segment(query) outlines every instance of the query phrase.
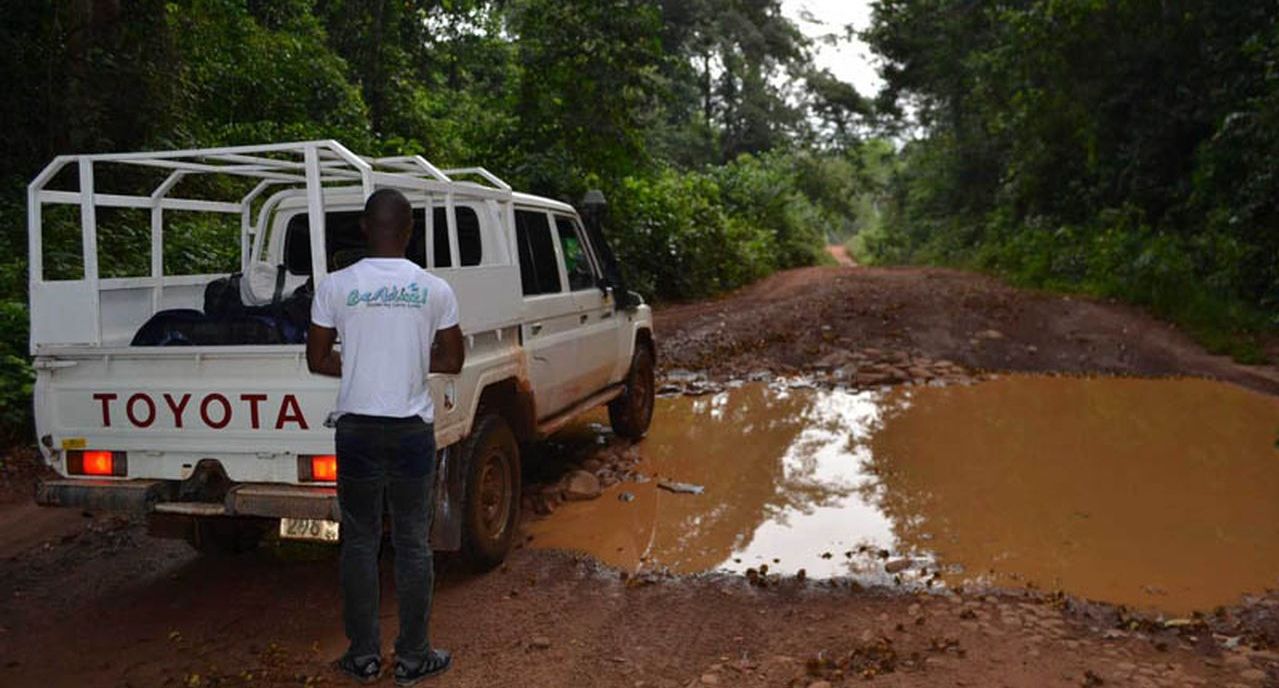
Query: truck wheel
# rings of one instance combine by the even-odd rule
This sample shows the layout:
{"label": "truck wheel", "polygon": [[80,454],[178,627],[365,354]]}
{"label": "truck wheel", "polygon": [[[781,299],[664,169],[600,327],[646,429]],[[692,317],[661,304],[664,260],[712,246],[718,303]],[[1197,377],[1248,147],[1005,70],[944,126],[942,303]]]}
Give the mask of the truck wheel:
{"label": "truck wheel", "polygon": [[223,517],[197,518],[193,519],[187,540],[190,545],[202,554],[214,556],[224,556],[244,553],[256,549],[267,530],[267,521],[263,519],[254,519]]}
{"label": "truck wheel", "polygon": [[471,435],[465,440],[461,455],[467,474],[462,529],[462,553],[471,568],[482,573],[501,564],[515,541],[521,501],[521,474],[519,446],[507,422],[497,414],[485,414],[477,419]]}
{"label": "truck wheel", "polygon": [[625,384],[625,392],[608,404],[610,424],[616,434],[627,439],[638,440],[645,435],[650,425],[653,413],[655,389],[654,378],[654,364],[651,351],[645,346],[637,346]]}

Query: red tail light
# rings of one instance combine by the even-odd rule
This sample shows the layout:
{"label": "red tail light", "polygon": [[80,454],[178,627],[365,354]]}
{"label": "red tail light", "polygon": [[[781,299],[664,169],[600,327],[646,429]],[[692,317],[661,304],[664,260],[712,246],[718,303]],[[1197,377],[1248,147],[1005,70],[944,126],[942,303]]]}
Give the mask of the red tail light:
{"label": "red tail light", "polygon": [[101,450],[68,451],[67,460],[68,472],[75,474],[97,476],[127,476],[127,454],[123,452],[117,452]]}
{"label": "red tail light", "polygon": [[336,481],[337,477],[337,457],[334,455],[312,456],[312,476],[314,480],[321,481]]}
{"label": "red tail light", "polygon": [[85,451],[83,458],[83,463],[84,473],[90,475],[112,475],[114,471],[114,458],[111,452],[107,451]]}
{"label": "red tail light", "polygon": [[337,457],[333,455],[312,455],[299,457],[299,476],[302,481],[333,482],[337,481]]}

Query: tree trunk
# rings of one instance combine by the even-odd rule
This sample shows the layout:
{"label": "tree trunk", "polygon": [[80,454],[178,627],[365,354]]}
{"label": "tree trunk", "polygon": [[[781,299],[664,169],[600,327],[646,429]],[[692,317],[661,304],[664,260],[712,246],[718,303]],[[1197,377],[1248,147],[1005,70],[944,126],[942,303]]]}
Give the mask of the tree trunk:
{"label": "tree trunk", "polygon": [[386,0],[375,0],[374,7],[373,45],[371,47],[371,64],[368,72],[370,81],[369,96],[370,117],[373,130],[378,135],[383,134],[383,123],[385,96],[385,87],[382,74],[382,63],[383,42]]}

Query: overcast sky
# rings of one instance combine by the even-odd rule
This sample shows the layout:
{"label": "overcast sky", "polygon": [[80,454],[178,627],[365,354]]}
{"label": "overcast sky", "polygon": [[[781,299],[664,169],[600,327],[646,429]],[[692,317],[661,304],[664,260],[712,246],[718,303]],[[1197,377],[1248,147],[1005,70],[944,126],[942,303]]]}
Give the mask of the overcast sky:
{"label": "overcast sky", "polygon": [[[832,33],[842,34],[845,26],[852,24],[858,31],[867,28],[870,20],[870,0],[782,0],[783,13],[798,24],[804,33],[813,38]],[[837,77],[853,84],[862,95],[869,98],[875,95],[882,83],[875,70],[870,49],[859,40],[844,41],[834,48],[819,42],[814,47],[816,65],[828,69]],[[804,19],[805,11],[821,24],[815,24]]]}

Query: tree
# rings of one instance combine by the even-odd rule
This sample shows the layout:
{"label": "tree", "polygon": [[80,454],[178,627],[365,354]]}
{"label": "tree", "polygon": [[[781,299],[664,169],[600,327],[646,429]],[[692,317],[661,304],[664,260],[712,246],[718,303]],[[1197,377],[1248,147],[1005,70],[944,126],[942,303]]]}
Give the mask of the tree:
{"label": "tree", "polygon": [[517,175],[535,190],[553,194],[575,193],[583,189],[588,175],[617,180],[654,164],[645,146],[645,134],[659,113],[662,83],[657,74],[663,57],[660,40],[660,16],[655,6],[638,0],[598,2],[591,0],[519,0],[510,4],[509,27],[516,40],[516,59],[521,79],[514,109],[517,124],[508,143],[520,155],[513,165]]}
{"label": "tree", "polygon": [[813,116],[818,122],[817,138],[820,143],[835,150],[847,150],[860,141],[859,128],[873,117],[874,108],[851,84],[841,81],[827,70],[811,72],[806,78],[806,86],[810,100],[810,109]]}
{"label": "tree", "polygon": [[787,144],[804,124],[804,116],[797,104],[798,87],[810,62],[807,39],[781,13],[779,0],[664,0],[661,4],[664,19],[663,44],[673,60],[666,65],[666,73],[680,99],[672,102],[672,118],[703,135],[703,149],[713,150],[715,157],[704,162],[724,163],[742,153],[756,153]]}

